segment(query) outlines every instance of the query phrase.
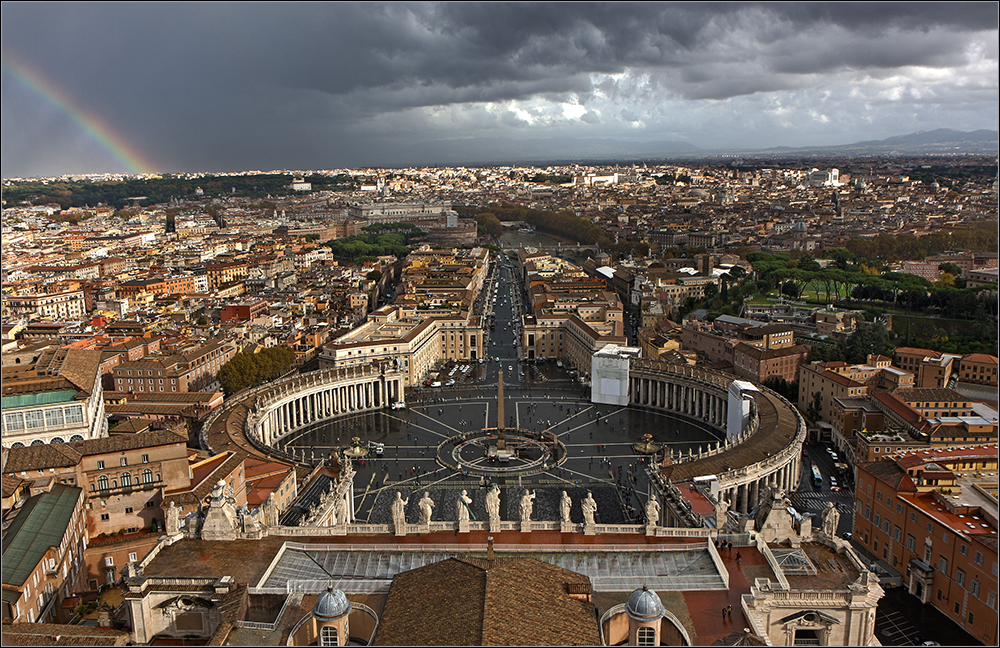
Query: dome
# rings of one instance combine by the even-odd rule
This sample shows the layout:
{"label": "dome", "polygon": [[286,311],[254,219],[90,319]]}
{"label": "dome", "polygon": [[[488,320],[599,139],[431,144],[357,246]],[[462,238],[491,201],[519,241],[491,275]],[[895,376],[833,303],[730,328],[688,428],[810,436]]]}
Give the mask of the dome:
{"label": "dome", "polygon": [[634,591],[629,598],[626,604],[626,612],[630,618],[641,621],[647,621],[659,619],[664,616],[665,610],[658,596],[653,590],[649,590],[645,585],[641,588]]}
{"label": "dome", "polygon": [[796,232],[806,232],[808,228],[806,224],[801,221],[797,221],[794,225],[792,229]]}
{"label": "dome", "polygon": [[313,608],[312,613],[314,617],[321,621],[331,621],[341,617],[348,613],[351,609],[351,604],[347,599],[343,592],[329,587],[327,591],[319,595],[316,603]]}

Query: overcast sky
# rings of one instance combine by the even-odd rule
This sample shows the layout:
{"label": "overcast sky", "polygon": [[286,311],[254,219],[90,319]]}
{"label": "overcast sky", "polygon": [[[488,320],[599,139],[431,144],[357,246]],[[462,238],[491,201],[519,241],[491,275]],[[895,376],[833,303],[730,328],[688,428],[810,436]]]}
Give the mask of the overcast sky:
{"label": "overcast sky", "polygon": [[548,146],[556,159],[572,139],[614,139],[647,147],[659,142],[685,142],[707,150],[841,144],[939,128],[998,129],[998,3],[616,3],[334,3],[2,3],[2,173],[3,177],[127,171],[129,166],[161,171],[226,171],[410,165],[486,161]]}

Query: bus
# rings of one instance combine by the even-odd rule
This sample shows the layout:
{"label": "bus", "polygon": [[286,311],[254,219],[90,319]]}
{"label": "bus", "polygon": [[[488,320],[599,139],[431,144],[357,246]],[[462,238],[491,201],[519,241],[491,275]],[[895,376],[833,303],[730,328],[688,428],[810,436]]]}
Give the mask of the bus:
{"label": "bus", "polygon": [[812,463],[811,470],[812,470],[813,482],[814,487],[821,488],[823,485],[823,478],[821,473],[816,463]]}

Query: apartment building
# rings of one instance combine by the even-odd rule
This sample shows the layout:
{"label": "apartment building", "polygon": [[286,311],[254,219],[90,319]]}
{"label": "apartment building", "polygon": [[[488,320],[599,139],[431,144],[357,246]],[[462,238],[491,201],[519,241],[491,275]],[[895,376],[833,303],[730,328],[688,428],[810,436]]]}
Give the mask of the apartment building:
{"label": "apartment building", "polygon": [[24,295],[4,296],[4,310],[14,317],[30,317],[72,321],[81,319],[87,311],[84,292],[81,288],[50,293]]}
{"label": "apartment building", "polygon": [[873,554],[879,556],[902,574],[904,586],[923,603],[931,605],[986,645],[997,645],[998,558],[997,553],[998,510],[996,496],[997,446],[992,444],[901,453],[857,466],[855,498],[854,538]]}
{"label": "apartment building", "polygon": [[82,589],[82,570],[87,542],[83,488],[51,483],[49,489],[43,490],[32,496],[20,507],[4,531],[2,557],[3,623],[68,623],[73,612],[63,609],[62,602]]}
{"label": "apartment building", "polygon": [[963,356],[960,361],[958,371],[959,380],[963,382],[998,387],[998,356],[976,353]]}
{"label": "apartment building", "polygon": [[799,374],[799,383],[798,406],[804,413],[814,406],[819,420],[829,422],[832,416],[834,399],[841,399],[862,397],[875,391],[882,391],[912,386],[912,374],[890,366],[852,365],[845,362],[817,362],[802,365]]}
{"label": "apartment building", "polygon": [[238,352],[236,346],[225,340],[195,341],[179,349],[165,350],[158,355],[122,363],[112,371],[114,391],[123,392],[176,392],[197,391],[213,382],[220,368]]}

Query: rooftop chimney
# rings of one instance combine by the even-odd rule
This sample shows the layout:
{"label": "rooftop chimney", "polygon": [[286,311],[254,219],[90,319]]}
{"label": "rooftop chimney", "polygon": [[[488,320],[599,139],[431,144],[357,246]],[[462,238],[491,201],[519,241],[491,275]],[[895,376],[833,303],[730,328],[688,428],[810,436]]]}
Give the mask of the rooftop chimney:
{"label": "rooftop chimney", "polygon": [[494,553],[494,540],[492,536],[487,538],[487,561],[493,561],[495,556]]}

